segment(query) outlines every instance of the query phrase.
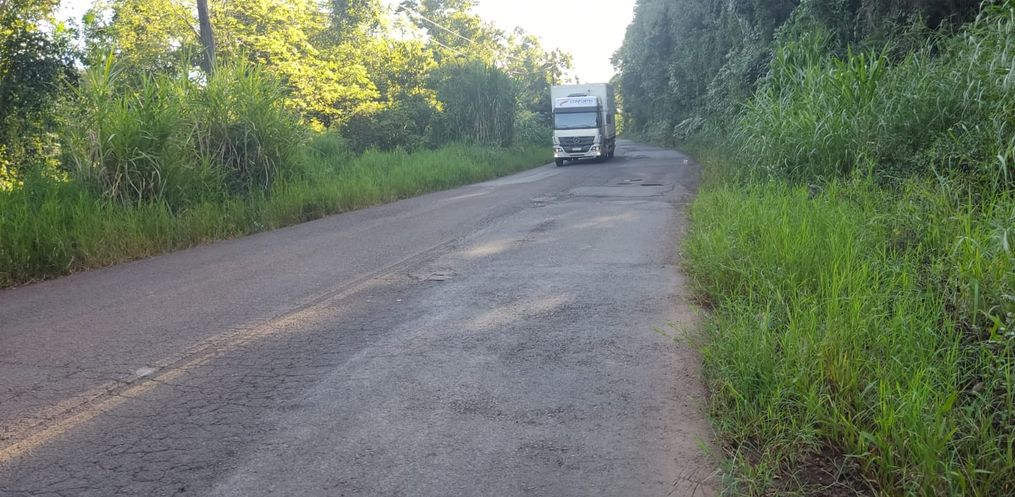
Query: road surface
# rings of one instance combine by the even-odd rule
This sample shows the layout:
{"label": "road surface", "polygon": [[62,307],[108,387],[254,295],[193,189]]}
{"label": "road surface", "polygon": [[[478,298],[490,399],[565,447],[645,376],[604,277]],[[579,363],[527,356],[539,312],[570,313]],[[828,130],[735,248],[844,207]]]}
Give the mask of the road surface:
{"label": "road surface", "polygon": [[0,292],[0,495],[5,496],[692,496],[714,495],[716,486],[697,357],[688,345],[670,336],[695,324],[677,253],[686,208],[698,181],[697,166],[678,153],[624,142],[612,163],[544,167],[505,178],[106,269]]}

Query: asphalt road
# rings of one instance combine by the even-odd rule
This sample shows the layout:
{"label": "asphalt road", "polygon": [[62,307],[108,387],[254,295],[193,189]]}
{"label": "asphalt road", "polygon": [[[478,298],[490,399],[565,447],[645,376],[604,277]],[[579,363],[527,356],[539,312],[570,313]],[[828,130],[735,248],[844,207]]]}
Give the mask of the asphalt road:
{"label": "asphalt road", "polygon": [[695,324],[677,250],[687,205],[698,183],[698,167],[678,153],[624,142],[614,162],[541,168],[505,178],[124,265],[0,292],[0,496],[703,496],[714,495],[716,486],[698,360],[690,346],[669,336]]}

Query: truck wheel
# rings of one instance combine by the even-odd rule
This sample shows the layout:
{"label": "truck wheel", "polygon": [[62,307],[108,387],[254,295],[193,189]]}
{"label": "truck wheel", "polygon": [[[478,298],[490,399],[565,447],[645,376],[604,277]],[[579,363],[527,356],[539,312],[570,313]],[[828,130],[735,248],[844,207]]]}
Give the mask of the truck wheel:
{"label": "truck wheel", "polygon": [[555,159],[555,163],[557,167],[563,167],[565,164],[565,160],[563,159]]}

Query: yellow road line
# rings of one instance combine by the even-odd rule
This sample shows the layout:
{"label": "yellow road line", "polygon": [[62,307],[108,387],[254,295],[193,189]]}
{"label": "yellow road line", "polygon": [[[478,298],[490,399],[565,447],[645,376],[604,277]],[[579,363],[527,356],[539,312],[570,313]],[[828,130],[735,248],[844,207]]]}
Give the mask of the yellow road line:
{"label": "yellow road line", "polygon": [[316,318],[321,318],[326,306],[323,302],[314,306],[299,310],[249,330],[233,331],[225,341],[219,337],[213,340],[218,346],[206,346],[204,351],[178,364],[173,365],[151,375],[139,377],[127,386],[109,390],[94,389],[76,397],[77,401],[68,401],[62,404],[77,404],[69,410],[56,415],[61,419],[48,423],[38,423],[28,430],[33,432],[23,436],[0,450],[0,465],[37,448],[133,398],[139,397],[163,384],[171,382],[214,359],[240,347],[285,331],[305,329]]}

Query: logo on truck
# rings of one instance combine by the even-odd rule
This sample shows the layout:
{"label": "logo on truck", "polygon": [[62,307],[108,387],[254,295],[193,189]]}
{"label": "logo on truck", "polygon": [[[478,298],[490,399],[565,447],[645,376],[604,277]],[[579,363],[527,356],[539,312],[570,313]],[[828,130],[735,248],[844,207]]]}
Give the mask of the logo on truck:
{"label": "logo on truck", "polygon": [[598,97],[591,96],[589,97],[570,97],[558,99],[556,107],[560,108],[575,107],[594,107],[598,105]]}

